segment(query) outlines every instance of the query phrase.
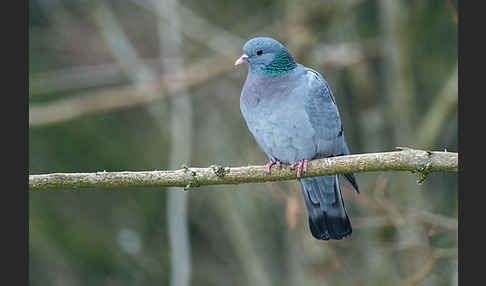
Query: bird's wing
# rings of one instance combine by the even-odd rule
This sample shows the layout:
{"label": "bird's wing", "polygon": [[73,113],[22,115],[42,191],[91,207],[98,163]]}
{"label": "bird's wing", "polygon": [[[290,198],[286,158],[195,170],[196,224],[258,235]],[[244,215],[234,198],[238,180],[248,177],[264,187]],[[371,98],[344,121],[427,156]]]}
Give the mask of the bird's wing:
{"label": "bird's wing", "polygon": [[325,94],[330,97],[331,101],[335,104],[336,104],[334,97],[331,90],[322,75],[318,72],[310,68],[306,68],[306,71],[313,75],[316,78],[312,78],[312,80],[316,80],[320,86],[317,86],[323,89]]}
{"label": "bird's wing", "polygon": [[322,76],[316,71],[310,68],[306,68],[305,78],[307,89],[304,97],[306,110],[314,131],[316,143],[319,145],[318,152],[318,157],[324,157],[338,155],[347,149],[343,141],[343,133],[340,115],[336,103],[335,99],[329,86]]}
{"label": "bird's wing", "polygon": [[[337,156],[350,154],[348,147],[345,140],[340,116],[336,102],[331,90],[324,78],[316,71],[307,67],[306,77],[310,87],[306,97],[306,108],[315,133],[315,138],[317,146],[317,153],[315,158],[323,158],[331,156]],[[350,173],[343,176],[350,182],[357,192],[359,192],[359,188],[355,178],[354,174]]]}

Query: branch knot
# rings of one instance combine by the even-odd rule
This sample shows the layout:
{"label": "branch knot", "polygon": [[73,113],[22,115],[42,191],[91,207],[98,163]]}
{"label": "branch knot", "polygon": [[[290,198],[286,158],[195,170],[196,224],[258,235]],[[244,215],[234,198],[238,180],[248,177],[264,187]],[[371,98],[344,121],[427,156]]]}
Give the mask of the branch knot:
{"label": "branch knot", "polygon": [[217,177],[221,178],[225,178],[224,177],[228,171],[223,167],[220,165],[214,164],[210,166],[210,167],[214,173],[215,173]]}
{"label": "branch knot", "polygon": [[419,178],[417,181],[417,182],[419,185],[423,184],[423,183],[428,175],[431,171],[429,169],[431,165],[431,157],[433,153],[430,151],[424,151],[427,153],[426,160],[425,164],[421,167],[419,167],[418,166],[417,171],[419,174]]}

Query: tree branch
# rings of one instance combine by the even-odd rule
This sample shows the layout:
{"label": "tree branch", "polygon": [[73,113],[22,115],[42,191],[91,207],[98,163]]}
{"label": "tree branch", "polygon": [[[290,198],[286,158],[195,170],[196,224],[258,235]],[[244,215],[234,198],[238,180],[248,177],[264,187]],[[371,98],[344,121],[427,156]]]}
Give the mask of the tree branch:
{"label": "tree branch", "polygon": [[[29,190],[59,189],[100,188],[149,187],[166,187],[175,186],[188,188],[206,185],[256,183],[275,181],[292,180],[296,178],[296,170],[290,170],[290,166],[284,166],[280,169],[274,168],[269,176],[265,176],[265,166],[227,167],[213,165],[208,168],[185,168],[177,170],[157,171],[145,171],[133,172],[129,171],[115,172],[77,173],[60,173],[33,175],[29,175]],[[348,155],[314,160],[309,162],[307,174],[301,177],[311,177],[337,174],[382,171],[408,171],[420,174],[421,181],[430,172],[458,172],[458,153],[425,151],[405,148],[400,151]]]}

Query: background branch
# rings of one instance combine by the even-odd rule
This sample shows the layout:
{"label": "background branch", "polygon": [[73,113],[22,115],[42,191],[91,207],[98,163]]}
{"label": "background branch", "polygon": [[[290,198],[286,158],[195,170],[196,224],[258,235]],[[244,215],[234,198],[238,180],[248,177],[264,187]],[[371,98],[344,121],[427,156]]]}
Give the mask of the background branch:
{"label": "background branch", "polygon": [[434,145],[438,139],[443,133],[444,129],[450,121],[451,117],[457,112],[458,94],[458,66],[457,62],[451,74],[439,94],[434,100],[425,114],[415,137],[417,146],[421,148],[429,148]]}
{"label": "background branch", "polygon": [[[181,188],[170,187],[166,204],[169,246],[170,250],[170,286],[190,286],[192,266],[191,255],[190,232],[188,218],[188,193],[177,191]],[[170,106],[170,127],[171,135],[169,168],[177,168],[181,162],[189,164],[191,160],[193,139],[193,112],[191,96],[183,86],[180,91],[180,95],[171,99]],[[158,25],[160,58],[173,58],[172,64],[167,65],[160,61],[161,67],[165,74],[173,72],[181,73],[185,77],[182,64],[183,60],[181,53],[182,40],[181,31],[181,16],[175,9],[178,4],[178,0],[170,0],[158,1],[154,0],[155,11],[164,16],[169,25],[159,19]],[[159,116],[161,107],[149,106],[148,108],[155,116]],[[171,95],[173,87],[169,84],[166,89]],[[159,124],[166,124],[161,119]]]}
{"label": "background branch", "polygon": [[[221,57],[215,57],[201,60],[189,66],[185,69],[185,80],[182,80],[182,75],[177,73],[171,76],[167,75],[162,78],[160,83],[156,82],[148,82],[141,84],[136,84],[120,87],[110,88],[85,95],[81,95],[58,100],[52,103],[37,104],[29,109],[29,127],[36,127],[66,121],[83,116],[111,110],[115,110],[138,106],[150,103],[162,98],[172,95],[182,89],[189,89],[205,82],[233,68],[231,64],[223,64]],[[173,87],[173,93],[162,92],[163,88],[170,83]],[[211,66],[210,70],[207,66]]]}
{"label": "background branch", "polygon": [[436,264],[439,259],[443,259],[456,257],[458,249],[454,248],[452,249],[438,249],[434,250],[432,254],[424,265],[419,269],[412,275],[398,284],[400,286],[412,285],[416,285],[420,283],[426,279],[430,275],[431,275],[435,268]]}

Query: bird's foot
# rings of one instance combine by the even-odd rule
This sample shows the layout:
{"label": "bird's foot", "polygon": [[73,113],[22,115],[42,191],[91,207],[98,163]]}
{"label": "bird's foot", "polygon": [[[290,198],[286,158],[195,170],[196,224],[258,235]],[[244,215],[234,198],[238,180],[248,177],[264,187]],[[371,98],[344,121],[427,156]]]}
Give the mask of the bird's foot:
{"label": "bird's foot", "polygon": [[297,178],[300,178],[303,172],[304,176],[307,172],[307,167],[308,161],[306,160],[299,160],[298,163],[294,163],[290,165],[291,170],[294,170],[296,165],[297,165]]}
{"label": "bird's foot", "polygon": [[267,176],[270,175],[270,170],[273,165],[277,165],[277,167],[281,168],[281,161],[277,160],[278,161],[269,161],[265,166],[265,171]]}

